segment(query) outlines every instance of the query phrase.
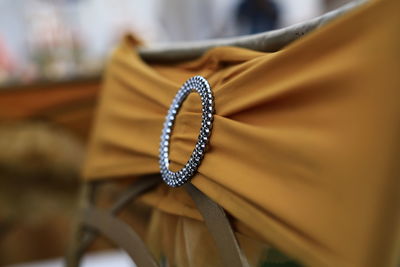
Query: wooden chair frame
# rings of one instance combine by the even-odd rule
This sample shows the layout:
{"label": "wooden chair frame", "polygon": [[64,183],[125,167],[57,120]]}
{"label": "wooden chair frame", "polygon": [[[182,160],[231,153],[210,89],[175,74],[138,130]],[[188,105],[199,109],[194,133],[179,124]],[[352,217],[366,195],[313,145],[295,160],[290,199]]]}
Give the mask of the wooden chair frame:
{"label": "wooden chair frame", "polygon": [[[139,236],[128,224],[117,218],[117,215],[130,203],[142,194],[155,187],[161,180],[161,176],[147,176],[134,183],[122,192],[110,209],[106,210],[97,208],[95,205],[96,190],[100,183],[105,182],[86,182],[83,186],[81,191],[80,202],[81,209],[77,217],[77,221],[74,228],[73,239],[70,244],[66,260],[66,267],[78,267],[82,256],[87,249],[98,235],[102,235],[127,252],[138,267],[154,267],[158,266],[156,261]],[[231,225],[223,208],[209,198],[199,190],[192,183],[188,183],[183,186],[192,198],[203,217],[206,225],[214,240],[224,266],[241,267],[247,267],[248,263],[239,246],[233,231]]]}

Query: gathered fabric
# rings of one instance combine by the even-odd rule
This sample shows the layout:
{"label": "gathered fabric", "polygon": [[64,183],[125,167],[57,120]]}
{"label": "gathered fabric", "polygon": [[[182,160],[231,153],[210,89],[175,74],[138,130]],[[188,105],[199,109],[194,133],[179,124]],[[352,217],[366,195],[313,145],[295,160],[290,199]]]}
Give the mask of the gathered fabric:
{"label": "gathered fabric", "polygon": [[[198,171],[191,181],[195,186],[220,205],[240,224],[251,230],[255,239],[272,245],[307,266],[395,266],[399,258],[400,248],[400,32],[400,2],[396,0],[379,0],[370,2],[273,53],[260,52],[236,47],[218,47],[210,50],[198,59],[179,63],[149,63],[142,60],[127,37],[117,48],[107,65],[95,121],[83,174],[86,181],[140,176],[159,172],[158,154],[161,131],[167,111],[177,91],[188,78],[198,75],[205,77],[211,85],[215,99],[215,115],[208,149]],[[172,171],[182,168],[190,156],[196,142],[201,122],[201,103],[198,94],[190,94],[179,111],[171,137],[170,156]],[[161,184],[158,188],[142,196],[141,200],[163,213],[201,221],[201,216],[184,190]]]}

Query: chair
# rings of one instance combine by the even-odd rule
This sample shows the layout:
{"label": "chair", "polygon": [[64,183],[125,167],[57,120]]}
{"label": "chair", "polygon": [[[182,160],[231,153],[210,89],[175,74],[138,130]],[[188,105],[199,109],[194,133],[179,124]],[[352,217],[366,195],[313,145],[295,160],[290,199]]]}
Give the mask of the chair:
{"label": "chair", "polygon": [[[82,210],[78,216],[77,231],[77,236],[72,244],[67,260],[69,266],[77,266],[81,255],[98,234],[104,235],[126,251],[134,260],[138,266],[157,266],[157,262],[134,231],[115,217],[128,203],[152,190],[161,183],[160,176],[154,174],[158,168],[157,157],[157,150],[158,144],[149,143],[151,147],[147,146],[147,140],[155,140],[154,133],[156,125],[160,125],[157,135],[161,132],[162,118],[158,113],[165,114],[165,107],[162,98],[172,99],[169,94],[157,90],[157,86],[162,85],[173,89],[176,84],[161,78],[154,82],[150,81],[159,73],[168,74],[169,69],[163,68],[160,64],[167,62],[183,69],[202,67],[207,63],[211,64],[210,68],[214,70],[222,65],[221,69],[226,66],[258,57],[257,51],[268,52],[280,51],[284,48],[284,52],[291,55],[299,55],[299,60],[315,72],[319,74],[318,68],[301,56],[299,51],[308,45],[313,44],[319,57],[312,59],[324,64],[328,74],[337,75],[342,85],[348,90],[347,86],[356,92],[351,97],[344,92],[330,95],[328,88],[324,96],[317,94],[316,100],[327,99],[339,99],[346,102],[345,106],[348,107],[348,99],[362,102],[358,93],[359,84],[352,82],[355,78],[340,72],[341,67],[351,67],[360,68],[360,73],[362,72],[360,63],[357,61],[362,52],[378,43],[375,38],[365,38],[365,42],[358,40],[359,47],[352,46],[356,41],[349,39],[353,31],[344,31],[337,39],[342,40],[349,40],[349,45],[342,44],[345,48],[339,51],[343,55],[336,55],[337,59],[345,55],[351,55],[354,51],[358,51],[354,65],[351,60],[347,62],[340,60],[334,63],[340,64],[328,67],[327,61],[321,61],[326,54],[323,48],[328,48],[335,52],[334,45],[327,44],[321,48],[316,43],[326,36],[330,36],[334,33],[339,35],[336,29],[342,29],[352,23],[350,28],[354,29],[368,21],[366,17],[373,14],[377,18],[376,23],[380,23],[378,27],[372,28],[370,32],[364,32],[364,36],[378,35],[382,44],[394,42],[391,32],[395,27],[393,23],[395,17],[390,11],[398,4],[393,1],[378,1],[374,3],[369,3],[350,13],[341,20],[337,20],[318,31],[319,35],[294,42],[305,34],[315,29],[341,14],[357,7],[360,3],[354,3],[336,11],[305,23],[296,25],[289,28],[258,35],[231,39],[197,43],[181,44],[151,48],[139,48],[138,52],[141,58],[153,64],[157,71],[150,70],[149,66],[141,62],[132,51],[132,39],[128,38],[113,56],[114,64],[108,66],[109,73],[105,80],[104,89],[98,109],[98,117],[88,155],[88,160],[83,174],[88,179],[85,183],[82,195]],[[372,256],[368,249],[353,250],[350,245],[342,250],[338,243],[335,235],[329,235],[330,240],[325,240],[321,237],[316,237],[315,231],[321,230],[321,234],[326,234],[329,230],[324,219],[316,220],[314,229],[305,227],[307,232],[302,232],[302,228],[296,228],[286,221],[292,216],[304,219],[302,223],[313,222],[292,208],[289,217],[285,218],[285,214],[280,214],[279,211],[286,211],[290,208],[276,203],[277,207],[281,207],[275,215],[271,210],[267,212],[268,222],[262,225],[271,227],[270,230],[257,226],[257,222],[252,223],[252,227],[270,238],[271,242],[301,262],[310,266],[375,266],[379,262],[386,266],[395,266],[398,260],[398,253],[396,254],[394,248],[397,238],[389,242],[385,242],[381,239],[369,235],[365,232],[359,233],[386,247],[385,252],[381,249],[377,253],[383,257]],[[234,205],[241,204],[248,208],[248,214],[257,215],[265,207],[251,206],[245,206],[246,199],[249,195],[243,195],[239,198],[228,190],[239,192],[243,188],[232,186],[222,194],[217,179],[211,181],[196,178],[183,186],[193,200],[213,238],[224,266],[248,266],[249,262],[240,246],[232,228],[230,216],[243,219],[246,215],[247,209],[235,210]],[[131,176],[135,178],[135,182],[122,193],[114,205],[108,210],[101,210],[94,206],[97,188],[103,184],[108,182],[112,176],[117,177]],[[329,157],[318,155],[319,147],[315,149],[311,147],[312,153],[310,162],[307,153],[300,165],[295,165],[291,171],[296,172],[298,176],[306,179],[309,169],[303,169],[303,165],[315,170],[326,166],[318,160],[322,157],[325,161],[334,160]],[[230,110],[222,112],[216,123],[215,130],[229,132],[229,129],[236,129],[233,121],[240,121],[240,117],[232,118],[242,106],[233,106]],[[195,62],[181,65],[170,61],[181,61],[195,58],[201,55],[206,51],[219,46],[235,46],[254,50],[246,52],[224,47],[219,55],[226,61],[221,64],[212,60],[217,51]],[[331,203],[335,209],[331,213],[336,215],[351,216],[347,212],[353,209],[349,206],[355,203],[361,207],[365,205],[350,198],[350,192],[346,189],[346,198],[342,196],[349,207],[340,207],[340,205]],[[218,148],[228,150],[229,146],[225,145],[231,140],[223,140],[214,132],[211,138],[218,138],[204,157],[209,157],[211,163],[212,153],[217,153]],[[301,93],[292,98],[288,97],[280,104],[296,107],[296,101],[311,100],[310,104],[315,104],[311,92],[306,98]],[[307,86],[300,88],[290,85],[300,91],[312,86],[313,82],[318,83],[315,79],[322,77],[327,80],[333,79],[331,75],[326,77],[322,75],[321,77],[307,76],[298,77],[297,82],[302,83],[304,78]],[[292,160],[292,147],[283,150],[272,143],[268,146],[288,161]],[[380,203],[392,211],[384,215],[391,219],[398,218],[395,202],[390,201]],[[229,49],[232,54],[242,52],[246,54],[230,61],[223,52]],[[319,204],[318,200],[326,201],[323,194],[319,196],[318,189],[315,194],[319,198],[313,198],[309,205]],[[247,99],[255,102],[241,104],[249,109],[259,108],[257,100]],[[330,146],[322,141],[322,147],[326,150],[327,156],[331,151],[336,151],[334,146]],[[271,53],[277,57],[271,58],[269,62],[281,60],[285,53]],[[229,167],[226,166],[217,170],[218,174],[223,169],[236,179],[235,172],[230,172]],[[273,94],[267,99],[272,99],[269,103],[273,106],[273,99],[286,98],[285,92],[275,98]],[[393,94],[392,85],[386,85],[385,96]],[[130,123],[125,123],[130,120],[142,123],[140,130]],[[396,226],[392,225],[386,234],[382,232],[382,237],[395,232]],[[396,182],[391,175],[384,180],[393,186]],[[394,187],[388,186],[394,190],[389,193],[391,200],[397,199]],[[378,199],[376,192],[368,196],[360,192],[361,196],[366,199],[370,197]],[[331,110],[340,110],[335,102],[326,102],[331,106]],[[222,129],[222,120],[229,115],[230,122],[226,122],[226,128]],[[348,228],[340,226],[337,231],[341,234],[347,233]],[[390,121],[386,113],[379,113],[381,120]],[[377,57],[371,57],[371,62],[367,60],[365,71],[370,71],[369,65]],[[106,131],[124,125],[124,131],[113,130],[112,133]],[[209,175],[213,168],[208,169],[206,165],[201,172]],[[186,137],[183,127],[178,132],[183,135],[179,136],[183,141]],[[336,191],[342,184],[332,186],[334,194],[344,191]],[[350,258],[343,257],[331,251],[336,249]],[[119,151],[111,161],[109,156],[115,149]],[[322,186],[314,181],[304,180],[308,187],[311,182],[315,185]],[[141,69],[134,73],[130,73],[125,70],[126,65],[131,70]],[[288,180],[288,186],[299,186],[296,182]],[[189,109],[184,111],[189,119],[193,110]],[[110,90],[114,86],[124,87],[124,93],[114,88]],[[135,94],[135,98],[129,98],[132,102],[128,101],[127,94]],[[264,62],[252,61],[254,65],[261,66]],[[180,151],[175,153],[175,158],[183,157]],[[133,115],[126,110],[130,108],[136,110]],[[192,126],[191,120],[187,119],[186,126]],[[345,162],[340,161],[339,167],[347,166]],[[134,161],[134,166],[129,165],[127,159]],[[386,16],[393,20],[378,20]],[[128,141],[126,137],[132,134],[132,141]],[[147,106],[141,106],[142,100],[147,102]],[[370,124],[366,123],[364,129],[370,129]],[[159,98],[155,97],[154,92],[160,92]],[[219,80],[214,77],[213,83],[218,84]],[[146,113],[145,108],[152,108],[151,112]],[[145,86],[149,91],[141,90],[141,86]],[[383,218],[373,217],[373,220],[379,221]],[[285,83],[284,78],[275,83]],[[360,106],[367,111],[370,106]],[[124,164],[116,164],[114,163],[125,160]],[[114,106],[117,98],[120,106]],[[303,192],[302,197],[308,198],[307,194]],[[129,158],[128,154],[134,154],[134,158]],[[377,214],[375,208],[370,214]],[[363,73],[355,77],[365,77]],[[291,173],[286,178],[294,178]],[[369,258],[362,257],[366,252]],[[237,71],[231,75],[240,75]],[[347,122],[342,115],[337,115]],[[143,110],[143,118],[141,113],[137,110]],[[361,175],[357,172],[351,176]],[[380,227],[371,229],[379,231]],[[214,159],[214,167],[218,166]],[[125,74],[117,75],[118,71]],[[394,64],[389,59],[388,64]],[[333,122],[335,117],[329,117]],[[269,133],[278,139],[274,133]],[[137,137],[143,137],[143,139],[134,139]],[[288,144],[295,145],[291,143],[289,137]],[[231,215],[226,215],[225,209]],[[361,139],[362,143],[368,139]],[[332,166],[327,170],[334,170]],[[299,191],[304,189],[300,185]],[[382,144],[377,151],[383,148]],[[180,159],[175,161],[181,164]],[[339,218],[332,216],[340,222]],[[329,54],[331,59],[334,54]],[[189,103],[195,103],[189,99]],[[116,122],[112,126],[110,122]],[[234,136],[228,137],[234,140]],[[368,157],[365,161],[371,161]],[[370,227],[363,224],[362,227]],[[349,72],[354,69],[348,68]],[[252,113],[253,118],[257,115]],[[306,113],[315,114],[319,112]],[[388,53],[394,52],[391,49]],[[397,79],[393,84],[398,83]],[[324,85],[329,86],[325,81]],[[157,105],[163,106],[160,109]],[[319,206],[320,211],[324,210]],[[286,48],[291,43],[290,48]],[[115,72],[110,71],[115,68]],[[229,153],[225,156],[233,155]],[[286,171],[282,169],[282,174]],[[325,108],[318,106],[323,110]],[[242,72],[246,72],[245,68]],[[148,137],[150,133],[152,137]]]}

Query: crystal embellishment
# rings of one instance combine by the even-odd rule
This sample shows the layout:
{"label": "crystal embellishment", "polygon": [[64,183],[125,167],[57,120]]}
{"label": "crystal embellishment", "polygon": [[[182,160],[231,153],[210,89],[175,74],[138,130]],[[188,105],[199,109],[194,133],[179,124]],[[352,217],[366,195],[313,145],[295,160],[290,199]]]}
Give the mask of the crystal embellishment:
{"label": "crystal embellishment", "polygon": [[[168,111],[164,124],[161,136],[159,155],[160,172],[165,183],[172,187],[178,187],[189,181],[195,174],[204,156],[211,132],[212,128],[214,109],[214,104],[213,95],[210,86],[205,78],[201,76],[194,76],[185,82],[176,95]],[[197,142],[189,159],[186,164],[181,170],[174,172],[169,169],[169,151],[171,134],[177,114],[182,104],[191,92],[197,92],[200,96],[202,104],[202,118],[201,127]]]}

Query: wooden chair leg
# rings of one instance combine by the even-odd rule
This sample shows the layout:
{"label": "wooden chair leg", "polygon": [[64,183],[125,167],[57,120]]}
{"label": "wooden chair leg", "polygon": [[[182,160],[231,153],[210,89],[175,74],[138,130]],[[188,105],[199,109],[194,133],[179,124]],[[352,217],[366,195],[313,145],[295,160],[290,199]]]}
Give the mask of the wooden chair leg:
{"label": "wooden chair leg", "polygon": [[[127,226],[123,223],[114,218],[125,206],[143,193],[152,188],[160,181],[158,176],[148,176],[135,183],[123,192],[112,207],[106,211],[95,208],[95,204],[96,189],[99,183],[85,183],[82,187],[80,195],[79,206],[80,211],[73,225],[72,235],[66,257],[65,262],[65,267],[78,267],[82,256],[87,249],[99,234],[103,234],[130,254],[134,260],[144,264],[143,266],[156,266],[151,262],[154,261],[149,253],[145,254],[145,247],[140,250],[142,253],[134,253],[135,247],[143,247],[141,240],[133,230],[128,230]],[[129,236],[134,242],[127,240],[123,236]],[[135,246],[131,247],[132,243]]]}
{"label": "wooden chair leg", "polygon": [[127,224],[115,217],[107,211],[101,210],[94,207],[88,207],[83,213],[81,217],[84,224],[99,231],[103,235],[126,252],[134,261],[137,266],[144,267],[157,267],[157,263],[144,243],[136,232]]}
{"label": "wooden chair leg", "polygon": [[[69,267],[78,267],[82,256],[84,251],[81,248],[81,244],[83,240],[87,239],[86,235],[93,235],[93,231],[89,229],[85,229],[82,223],[80,218],[76,218],[72,223],[72,227],[71,236],[67,250],[64,266]],[[78,210],[84,209],[84,208],[89,206],[94,201],[94,197],[96,184],[92,183],[83,183],[80,189],[78,205]]]}
{"label": "wooden chair leg", "polygon": [[230,223],[224,209],[199,190],[191,183],[184,184],[184,186],[196,204],[196,205],[203,217],[206,225],[213,238],[223,262],[225,266],[236,267],[249,267],[247,260],[243,254],[241,249],[237,241]]}

